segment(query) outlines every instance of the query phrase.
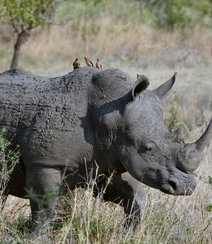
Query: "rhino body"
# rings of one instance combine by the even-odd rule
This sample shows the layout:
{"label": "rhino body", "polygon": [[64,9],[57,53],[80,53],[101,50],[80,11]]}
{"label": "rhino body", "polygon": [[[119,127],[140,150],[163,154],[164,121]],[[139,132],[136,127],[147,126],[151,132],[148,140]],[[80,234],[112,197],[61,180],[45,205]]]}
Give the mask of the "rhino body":
{"label": "rhino body", "polygon": [[123,206],[129,222],[134,218],[138,220],[144,195],[141,182],[171,195],[190,195],[196,187],[196,181],[192,173],[199,165],[201,152],[211,136],[211,123],[201,138],[195,143],[187,144],[183,141],[180,131],[170,133],[165,127],[163,120],[163,112],[161,100],[174,84],[175,76],[153,91],[147,90],[148,83],[145,79],[136,83],[130,75],[118,69],[109,69],[104,71],[91,67],[82,67],[61,77],[51,78],[38,76],[19,69],[10,70],[0,74],[0,127],[6,127],[8,134],[8,139],[12,141],[14,146],[20,144],[20,161],[16,166],[9,180],[5,193],[20,197],[25,197],[30,189],[37,195],[36,199],[31,196],[30,201],[33,221],[42,208],[52,208],[55,202],[55,197],[51,197],[46,200],[45,206],[41,206],[37,200],[40,196],[45,195],[46,190],[56,194],[58,190],[58,184],[71,189],[78,187],[85,187],[96,177],[96,184],[94,188],[94,195],[97,196],[107,183],[107,177],[113,174],[112,179],[103,195],[104,200],[117,203]]}

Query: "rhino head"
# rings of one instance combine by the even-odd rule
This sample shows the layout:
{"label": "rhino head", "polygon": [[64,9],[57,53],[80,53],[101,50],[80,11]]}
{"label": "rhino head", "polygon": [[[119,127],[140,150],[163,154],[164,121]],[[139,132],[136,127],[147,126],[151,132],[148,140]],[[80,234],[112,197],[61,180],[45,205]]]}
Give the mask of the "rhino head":
{"label": "rhino head", "polygon": [[171,88],[175,81],[176,73],[171,79],[153,91],[146,90],[148,85],[148,81],[144,79],[132,90],[132,101],[126,106],[123,118],[120,136],[119,153],[120,160],[129,173],[138,180],[152,187],[160,190],[166,193],[174,195],[190,195],[194,190],[196,186],[196,182],[192,172],[196,170],[202,159],[202,153],[204,148],[212,137],[212,120],[210,123],[204,134],[196,142],[190,143],[185,143],[182,136],[180,129],[172,133],[166,130],[163,120],[163,111],[161,103],[161,100]]}
{"label": "rhino head", "polygon": [[101,121],[101,132],[98,134],[99,144],[107,144],[107,148],[104,148],[104,152],[111,151],[110,157],[117,161],[137,180],[149,186],[160,190],[168,194],[177,195],[190,195],[196,187],[196,182],[193,173],[197,168],[201,162],[203,149],[212,138],[212,120],[202,136],[196,142],[190,143],[185,143],[180,130],[173,132],[169,132],[164,125],[163,112],[161,101],[172,87],[175,81],[176,72],[174,76],[155,90],[146,90],[149,84],[148,79],[143,78],[140,82],[136,82],[135,86],[125,97],[116,100],[118,105],[116,109],[109,109],[109,104],[107,107],[107,112],[96,120]]}

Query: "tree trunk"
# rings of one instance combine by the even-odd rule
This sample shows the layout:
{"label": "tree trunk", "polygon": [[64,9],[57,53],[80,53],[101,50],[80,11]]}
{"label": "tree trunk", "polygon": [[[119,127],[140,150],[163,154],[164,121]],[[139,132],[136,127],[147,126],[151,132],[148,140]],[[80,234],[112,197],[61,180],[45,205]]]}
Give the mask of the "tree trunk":
{"label": "tree trunk", "polygon": [[10,69],[13,69],[18,67],[19,56],[20,56],[22,46],[24,45],[29,38],[30,37],[30,33],[25,31],[22,32],[17,34],[17,38],[16,42],[14,46],[14,52],[11,64]]}

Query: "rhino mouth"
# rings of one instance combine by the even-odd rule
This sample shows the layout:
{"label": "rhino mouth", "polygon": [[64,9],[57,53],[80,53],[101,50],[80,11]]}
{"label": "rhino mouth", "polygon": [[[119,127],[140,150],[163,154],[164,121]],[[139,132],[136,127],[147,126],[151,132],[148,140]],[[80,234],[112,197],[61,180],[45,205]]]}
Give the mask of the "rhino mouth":
{"label": "rhino mouth", "polygon": [[186,196],[187,195],[191,195],[194,191],[196,187],[196,182],[192,174],[192,179],[188,180],[188,182],[180,180],[176,178],[170,178],[167,182],[167,183],[162,185],[160,189],[160,191],[161,191],[167,194],[174,195],[182,195]]}

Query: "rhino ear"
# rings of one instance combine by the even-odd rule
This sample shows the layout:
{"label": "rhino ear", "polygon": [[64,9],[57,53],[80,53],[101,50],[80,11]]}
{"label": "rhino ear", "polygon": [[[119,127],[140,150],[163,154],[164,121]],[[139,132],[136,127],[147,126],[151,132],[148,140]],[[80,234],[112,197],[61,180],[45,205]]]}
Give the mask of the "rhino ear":
{"label": "rhino ear", "polygon": [[[132,96],[133,100],[142,92],[145,90],[146,90],[150,83],[149,82],[148,78],[144,76],[142,76],[142,78],[140,82],[138,83],[136,85],[132,90]],[[136,81],[138,82],[138,80]]]}
{"label": "rhino ear", "polygon": [[152,91],[161,99],[162,99],[172,87],[174,85],[177,73],[175,72],[172,78],[171,78],[163,84],[154,90]]}

